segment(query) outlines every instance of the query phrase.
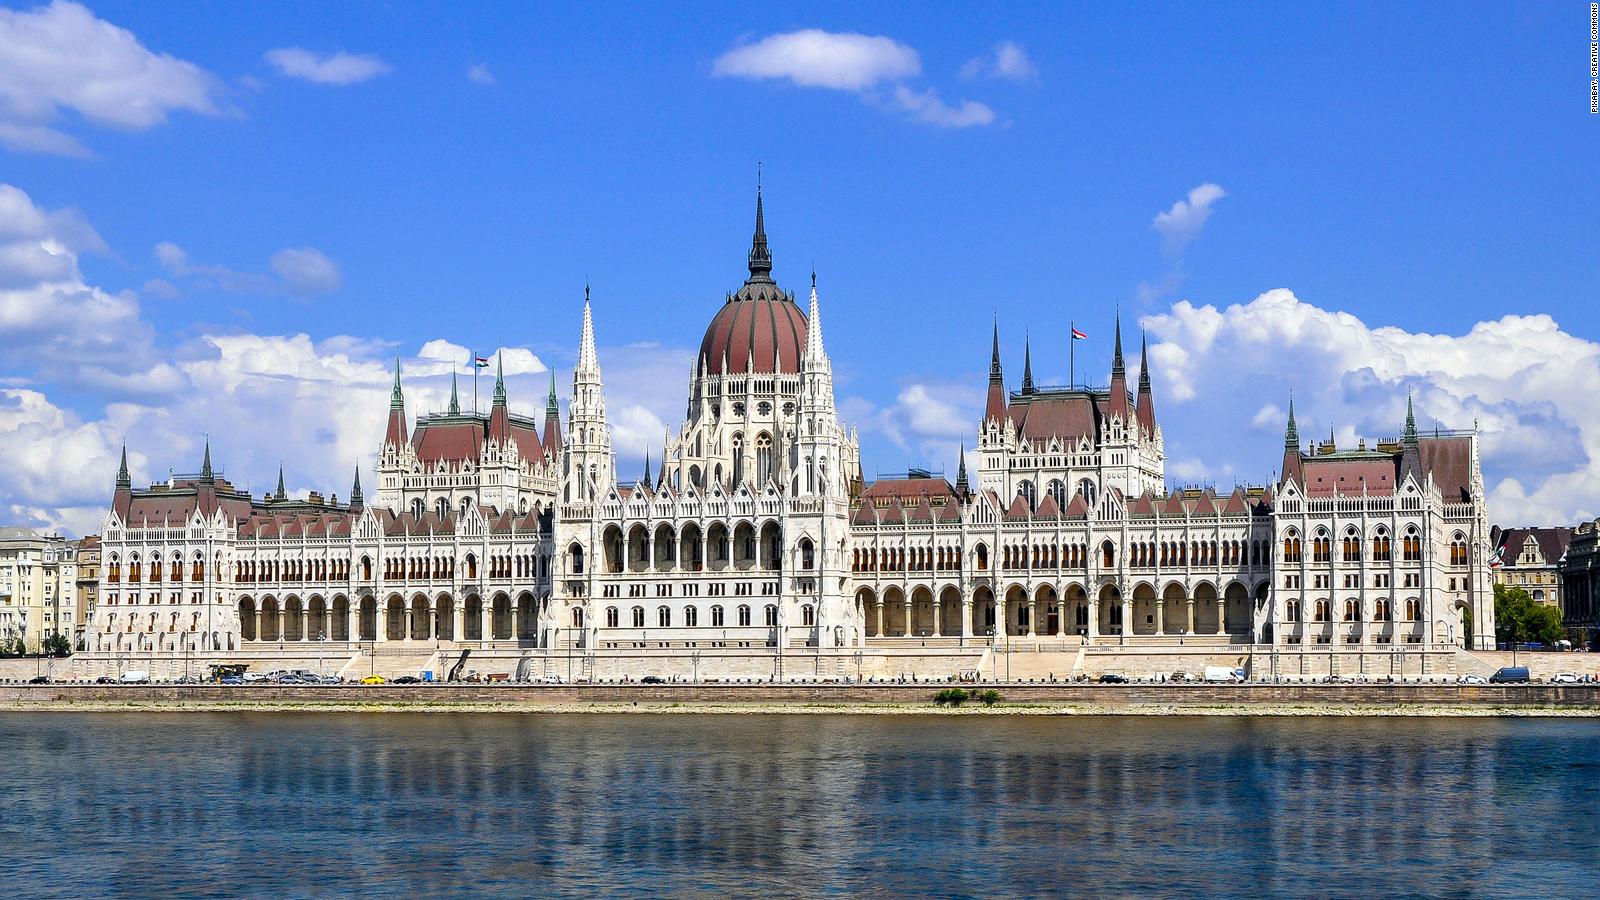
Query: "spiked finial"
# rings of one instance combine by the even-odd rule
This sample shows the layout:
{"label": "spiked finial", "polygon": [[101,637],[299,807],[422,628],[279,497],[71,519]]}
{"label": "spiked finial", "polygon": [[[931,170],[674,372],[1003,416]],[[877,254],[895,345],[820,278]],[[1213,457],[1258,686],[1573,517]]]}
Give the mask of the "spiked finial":
{"label": "spiked finial", "polygon": [[286,499],[286,491],[284,479],[284,470],[282,464],[280,463],[276,493],[276,498],[280,500]]}
{"label": "spiked finial", "polygon": [[559,408],[556,387],[556,377],[553,367],[550,371],[550,387],[547,399],[547,405],[546,409],[547,417],[559,417]]}
{"label": "spiked finial", "polygon": [[1292,391],[1289,400],[1285,442],[1285,450],[1292,449],[1298,451],[1299,447],[1298,433],[1294,410]]}
{"label": "spiked finial", "polygon": [[503,405],[507,401],[505,386],[503,378],[503,351],[497,352],[497,370],[495,387],[494,392],[494,403]]}
{"label": "spiked finial", "polygon": [[364,501],[360,479],[360,469],[358,464],[355,469],[353,485],[350,495],[349,507],[353,510],[360,509],[364,506]]}
{"label": "spiked finial", "polygon": [[120,464],[116,479],[116,486],[119,488],[131,488],[131,477],[128,469],[126,449],[125,441],[122,446]]}
{"label": "spiked finial", "polygon": [[1415,444],[1419,441],[1416,429],[1412,396],[1408,392],[1407,405],[1407,412],[1403,438],[1403,442],[1407,444]]}
{"label": "spiked finial", "polygon": [[403,409],[404,403],[401,382],[401,374],[400,359],[397,355],[395,362],[395,370],[391,398],[391,409]]}
{"label": "spiked finial", "polygon": [[1147,339],[1143,332],[1141,332],[1141,372],[1139,380],[1139,389],[1141,393],[1149,393],[1151,389],[1149,370],[1147,346]]}
{"label": "spiked finial", "polygon": [[642,480],[642,484],[649,486],[651,482],[650,461],[650,455],[647,449],[644,459],[644,468]]}
{"label": "spiked finial", "polygon": [[1022,394],[1033,394],[1035,389],[1031,369],[1031,338],[1025,338],[1025,356],[1024,369],[1021,387]]}
{"label": "spiked finial", "polygon": [[585,302],[583,314],[579,355],[577,367],[580,372],[590,373],[598,370],[597,355],[595,346],[589,288],[586,284],[585,289]]}
{"label": "spiked finial", "polygon": [[955,486],[956,492],[964,498],[970,493],[968,478],[965,463],[965,453],[964,438],[962,439],[958,466],[958,471]]}
{"label": "spiked finial", "polygon": [[749,281],[771,282],[770,273],[772,266],[764,225],[764,215],[762,193],[758,175],[758,188],[755,224],[751,249],[748,257]]}
{"label": "spiked finial", "polygon": [[201,480],[208,482],[213,480],[214,476],[209,449],[209,440],[207,439],[205,445],[202,467],[200,475]]}
{"label": "spiked finial", "polygon": [[449,415],[459,415],[460,411],[458,396],[457,380],[457,373],[452,370],[452,385],[448,409],[447,411]]}

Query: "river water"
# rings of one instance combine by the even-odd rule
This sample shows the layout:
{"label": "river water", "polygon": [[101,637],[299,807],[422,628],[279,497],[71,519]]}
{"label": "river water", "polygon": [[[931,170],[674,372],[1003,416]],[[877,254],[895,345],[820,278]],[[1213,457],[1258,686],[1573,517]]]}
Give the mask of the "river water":
{"label": "river water", "polygon": [[1047,895],[1594,896],[1600,881],[1600,720],[940,716],[246,713],[28,713],[0,713],[0,881],[14,896],[330,895],[727,895],[1032,896]]}

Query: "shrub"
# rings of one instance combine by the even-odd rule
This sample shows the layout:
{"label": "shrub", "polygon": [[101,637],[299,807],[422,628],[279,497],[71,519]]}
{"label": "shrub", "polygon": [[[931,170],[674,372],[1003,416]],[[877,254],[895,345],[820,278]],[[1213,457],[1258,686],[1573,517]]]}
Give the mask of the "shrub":
{"label": "shrub", "polygon": [[970,697],[962,688],[948,688],[938,692],[934,697],[935,706],[947,706],[958,707]]}
{"label": "shrub", "polygon": [[992,707],[1003,699],[1001,694],[997,690],[989,689],[977,695],[977,699],[987,707]]}

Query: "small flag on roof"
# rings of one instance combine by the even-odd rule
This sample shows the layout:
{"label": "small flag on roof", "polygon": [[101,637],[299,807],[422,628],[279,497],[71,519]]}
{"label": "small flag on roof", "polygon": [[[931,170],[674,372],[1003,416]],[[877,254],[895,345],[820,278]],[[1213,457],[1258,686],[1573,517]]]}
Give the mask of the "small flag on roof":
{"label": "small flag on roof", "polygon": [[476,368],[487,368],[490,364],[490,360],[483,357],[474,356],[474,364]]}
{"label": "small flag on roof", "polygon": [[1071,335],[1073,340],[1083,340],[1087,339],[1087,335],[1083,332],[1075,327],[1071,328]]}

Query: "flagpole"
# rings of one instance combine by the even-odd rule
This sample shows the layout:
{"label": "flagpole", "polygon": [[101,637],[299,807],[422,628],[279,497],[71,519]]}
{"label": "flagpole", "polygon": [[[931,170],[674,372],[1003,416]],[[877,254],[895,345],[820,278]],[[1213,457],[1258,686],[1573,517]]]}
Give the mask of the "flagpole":
{"label": "flagpole", "polygon": [[1075,351],[1076,335],[1075,322],[1069,319],[1069,389],[1075,389],[1076,385],[1075,382],[1076,375],[1075,370]]}
{"label": "flagpole", "polygon": [[475,351],[469,351],[469,364],[471,365],[474,377],[474,386],[473,409],[474,417],[477,413],[478,391],[477,385],[479,368],[476,363],[476,356]]}

